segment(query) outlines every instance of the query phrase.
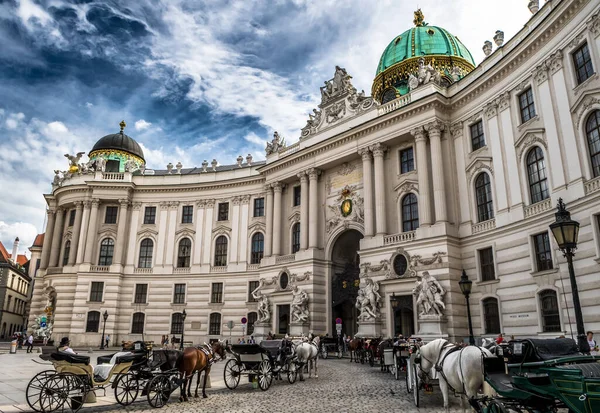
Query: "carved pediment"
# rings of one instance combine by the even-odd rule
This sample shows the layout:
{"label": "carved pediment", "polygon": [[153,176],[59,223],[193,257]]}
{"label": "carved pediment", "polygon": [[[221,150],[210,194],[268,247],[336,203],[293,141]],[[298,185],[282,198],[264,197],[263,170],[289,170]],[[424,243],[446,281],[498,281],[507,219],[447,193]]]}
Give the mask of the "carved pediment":
{"label": "carved pediment", "polygon": [[155,230],[150,228],[146,228],[137,232],[137,236],[140,237],[145,237],[158,236],[158,231]]}
{"label": "carved pediment", "polygon": [[487,170],[493,177],[494,173],[492,166],[491,167],[492,162],[492,158],[488,157],[478,156],[467,166],[466,171],[467,172],[469,181],[477,174],[483,170]]}
{"label": "carved pediment", "polygon": [[396,195],[396,200],[397,200],[406,194],[412,192],[416,192],[414,193],[418,194],[418,185],[417,181],[409,180],[404,180],[404,181],[394,188],[394,190],[397,194]]}
{"label": "carved pediment", "polygon": [[291,214],[288,217],[288,221],[293,223],[301,221],[300,220],[300,212],[296,210]]}
{"label": "carved pediment", "polygon": [[573,106],[572,112],[578,115],[575,124],[576,129],[579,129],[584,117],[589,113],[590,109],[600,109],[600,89],[595,89],[595,90],[584,93],[576,102]]}
{"label": "carved pediment", "polygon": [[181,235],[183,235],[191,237],[196,233],[196,231],[189,228],[182,228],[175,232],[176,238],[180,236]]}
{"label": "carved pediment", "polygon": [[265,223],[258,221],[255,222],[248,226],[248,232],[250,233],[255,231],[260,230],[264,232],[266,230],[266,226]]}
{"label": "carved pediment", "polygon": [[537,128],[528,130],[521,135],[517,140],[515,144],[516,151],[517,155],[517,159],[521,159],[522,155],[530,149],[533,145],[537,143],[541,144],[545,148],[547,148],[547,143],[545,135],[545,128]]}
{"label": "carved pediment", "polygon": [[109,235],[115,238],[116,238],[117,234],[116,228],[110,227],[103,227],[102,229],[101,227],[97,233],[100,237],[104,237]]}
{"label": "carved pediment", "polygon": [[219,235],[228,234],[231,232],[231,228],[228,227],[224,225],[219,225],[212,230],[213,235]]}

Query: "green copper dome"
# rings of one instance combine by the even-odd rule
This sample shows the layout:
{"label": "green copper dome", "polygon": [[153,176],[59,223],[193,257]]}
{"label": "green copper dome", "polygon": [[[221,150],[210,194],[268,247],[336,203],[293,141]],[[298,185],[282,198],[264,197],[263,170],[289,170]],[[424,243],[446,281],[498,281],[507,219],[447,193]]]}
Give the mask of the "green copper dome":
{"label": "green copper dome", "polygon": [[[439,26],[431,26],[424,22],[423,14],[420,9],[415,12],[413,22],[415,26],[393,39],[384,51],[380,59],[372,88],[372,96],[381,103],[386,103],[410,92],[409,80],[413,77],[419,78],[419,73],[423,73],[421,78],[428,82],[432,75],[439,86],[447,86],[459,80],[475,68],[475,63],[471,54],[458,38]],[[413,88],[423,84],[421,80],[413,79]]]}
{"label": "green copper dome", "polygon": [[438,56],[454,56],[463,58],[474,66],[475,64],[471,54],[458,38],[454,36],[442,28],[435,26],[421,26],[411,28],[395,38],[386,48],[381,57],[377,69],[377,75],[395,64],[403,61],[409,58],[433,55]]}

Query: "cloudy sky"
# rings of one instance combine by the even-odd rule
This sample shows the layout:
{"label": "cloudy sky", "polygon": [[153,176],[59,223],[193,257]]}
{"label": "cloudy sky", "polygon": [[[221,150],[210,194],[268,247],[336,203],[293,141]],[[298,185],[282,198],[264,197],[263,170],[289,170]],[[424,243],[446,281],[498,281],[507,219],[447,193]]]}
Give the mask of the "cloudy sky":
{"label": "cloudy sky", "polygon": [[[36,233],[43,231],[45,203],[42,195],[49,192],[54,169],[67,169],[66,153],[87,152],[99,137],[119,131],[118,124],[123,118],[129,124],[125,132],[142,144],[148,166],[163,170],[168,162],[182,161],[184,167],[199,166],[203,160],[216,158],[221,165],[235,163],[236,155],[252,153],[255,158],[264,159],[264,142],[277,129],[290,143],[297,140],[310,110],[318,104],[319,86],[333,75],[335,64],[347,68],[356,87],[369,93],[380,54],[393,38],[412,26],[413,12],[418,3],[399,0],[201,0],[135,0],[107,1],[80,0],[0,0],[0,188],[0,240],[11,250],[13,237],[20,236],[23,247],[30,246]],[[479,63],[483,58],[481,47],[500,28],[509,39],[530,19],[526,0],[506,0],[502,2],[459,0],[451,1],[419,0],[426,22],[444,27],[462,40]]]}

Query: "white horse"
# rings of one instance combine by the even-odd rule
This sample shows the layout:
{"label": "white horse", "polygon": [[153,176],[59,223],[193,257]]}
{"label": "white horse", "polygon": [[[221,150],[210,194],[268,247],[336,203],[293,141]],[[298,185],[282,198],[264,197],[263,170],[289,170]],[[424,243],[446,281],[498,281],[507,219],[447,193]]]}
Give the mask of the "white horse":
{"label": "white horse", "polygon": [[443,339],[437,339],[419,348],[421,379],[432,376],[432,371],[437,371],[437,376],[444,401],[444,408],[449,411],[448,393],[450,389],[461,395],[461,403],[464,410],[465,395],[470,404],[484,383],[483,366],[483,357],[491,357],[492,355],[488,350],[482,347],[473,346],[459,347]]}
{"label": "white horse", "polygon": [[300,365],[300,381],[304,381],[304,366],[307,362],[308,364],[309,379],[311,376],[312,370],[314,362],[315,378],[318,378],[317,364],[317,360],[319,352],[320,346],[320,338],[317,336],[312,339],[312,333],[308,339],[297,346],[295,350],[296,352],[298,362]]}

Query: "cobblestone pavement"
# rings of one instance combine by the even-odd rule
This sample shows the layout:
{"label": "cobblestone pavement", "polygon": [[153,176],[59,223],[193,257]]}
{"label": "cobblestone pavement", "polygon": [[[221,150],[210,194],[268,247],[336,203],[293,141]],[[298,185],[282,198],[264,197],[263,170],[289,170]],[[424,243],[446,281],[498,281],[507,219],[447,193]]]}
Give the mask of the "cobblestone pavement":
{"label": "cobblestone pavement", "polygon": [[[180,392],[176,391],[168,404],[160,410],[152,409],[145,400],[128,407],[126,411],[139,412],[237,412],[241,413],[262,412],[295,412],[302,411],[339,413],[344,412],[444,412],[441,394],[436,387],[433,395],[422,395],[422,406],[418,410],[413,403],[413,395],[407,394],[403,377],[397,381],[388,373],[382,373],[378,368],[352,363],[347,360],[329,360],[319,360],[319,377],[308,379],[307,374],[304,382],[297,382],[291,385],[286,381],[274,381],[269,390],[252,389],[251,385],[243,377],[237,390],[222,388],[215,384],[221,381],[216,376],[217,371],[222,375],[223,366],[212,374],[213,389],[207,390],[208,399],[197,398],[182,404],[177,399]],[[118,406],[105,406],[94,408],[86,408],[81,412],[116,412],[126,410]],[[452,412],[462,412],[459,399],[452,398],[451,402]]]}

